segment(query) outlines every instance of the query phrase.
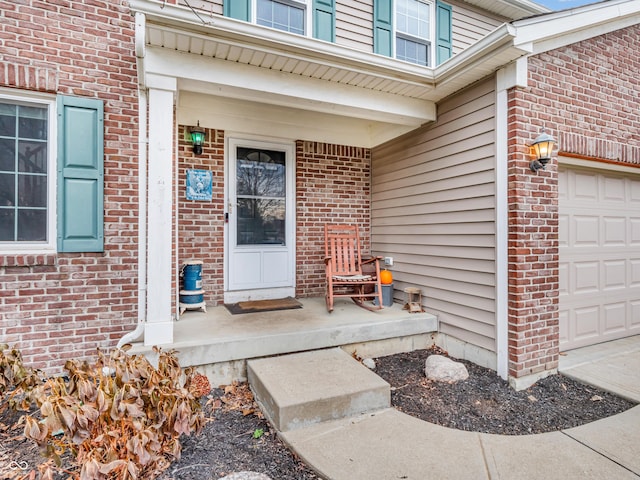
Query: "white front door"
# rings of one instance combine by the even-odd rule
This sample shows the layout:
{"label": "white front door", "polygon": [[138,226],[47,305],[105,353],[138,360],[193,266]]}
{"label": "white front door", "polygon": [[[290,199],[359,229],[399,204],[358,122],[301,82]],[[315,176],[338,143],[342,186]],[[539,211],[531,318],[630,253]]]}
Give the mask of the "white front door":
{"label": "white front door", "polygon": [[266,142],[229,137],[227,152],[227,195],[226,276],[225,303],[246,300],[278,298],[295,295],[295,245],[294,176],[295,150],[293,144]]}

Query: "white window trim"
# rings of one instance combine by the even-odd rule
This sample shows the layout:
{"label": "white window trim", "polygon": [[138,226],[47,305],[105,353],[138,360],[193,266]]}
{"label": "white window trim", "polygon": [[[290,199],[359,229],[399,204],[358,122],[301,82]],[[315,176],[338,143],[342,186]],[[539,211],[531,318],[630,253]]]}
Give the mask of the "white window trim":
{"label": "white window trim", "polygon": [[[425,67],[434,68],[435,58],[435,32],[436,28],[435,21],[435,17],[436,13],[435,8],[436,2],[434,1],[417,0],[418,2],[429,6],[429,16],[430,20],[429,27],[429,38],[425,40],[428,42],[428,56],[429,62]],[[396,42],[398,35],[399,35],[406,39],[411,40],[412,38],[416,38],[398,31],[396,25],[396,0],[393,1],[392,21],[393,30],[392,41],[392,46],[393,58],[396,58]],[[399,60],[412,64],[419,65],[414,63],[403,60]]]}
{"label": "white window trim", "polygon": [[23,254],[49,254],[57,252],[57,193],[57,167],[56,163],[57,153],[57,132],[56,97],[52,95],[41,94],[36,92],[22,91],[18,94],[16,90],[0,88],[0,100],[35,104],[48,107],[48,135],[47,146],[48,150],[47,173],[47,184],[48,188],[47,197],[47,242],[20,242],[8,243],[0,242],[0,254],[18,255]]}
{"label": "white window trim", "polygon": [[[312,8],[312,0],[274,0],[287,5],[294,6],[299,6],[304,8],[304,23],[303,27],[304,31],[304,37],[311,37],[313,33],[312,30],[313,25]],[[251,18],[254,24],[258,25],[257,20],[257,4],[258,0],[251,0]],[[295,35],[300,35],[296,33],[291,33]],[[268,29],[272,27],[264,27]],[[283,30],[275,29],[281,31]]]}

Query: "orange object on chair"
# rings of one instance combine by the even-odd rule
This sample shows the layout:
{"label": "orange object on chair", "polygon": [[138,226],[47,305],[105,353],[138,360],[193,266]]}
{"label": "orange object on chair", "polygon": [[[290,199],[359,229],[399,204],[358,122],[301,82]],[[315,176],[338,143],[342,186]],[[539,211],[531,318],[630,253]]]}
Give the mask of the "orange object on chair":
{"label": "orange object on chair", "polygon": [[[383,304],[380,265],[381,257],[361,258],[360,240],[357,226],[349,225],[334,225],[326,224],[324,229],[325,237],[325,247],[326,295],[327,311],[332,312],[334,308],[334,298],[339,297],[349,297],[359,306],[369,310],[381,309]],[[375,298],[379,299],[376,306],[365,305],[364,300],[371,300]]]}

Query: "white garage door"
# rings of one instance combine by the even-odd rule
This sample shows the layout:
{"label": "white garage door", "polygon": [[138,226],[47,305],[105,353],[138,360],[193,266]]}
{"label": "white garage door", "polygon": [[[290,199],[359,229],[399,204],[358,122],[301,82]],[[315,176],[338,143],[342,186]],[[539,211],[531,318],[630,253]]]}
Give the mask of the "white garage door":
{"label": "white garage door", "polygon": [[560,344],[562,351],[640,333],[640,174],[621,173],[561,166],[559,172],[559,251],[560,263],[559,274]]}

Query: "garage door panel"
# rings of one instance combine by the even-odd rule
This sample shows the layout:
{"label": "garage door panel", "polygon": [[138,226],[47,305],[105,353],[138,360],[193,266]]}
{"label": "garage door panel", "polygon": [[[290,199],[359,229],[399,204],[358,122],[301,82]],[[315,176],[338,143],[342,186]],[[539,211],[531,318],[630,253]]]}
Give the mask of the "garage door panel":
{"label": "garage door panel", "polygon": [[596,217],[588,216],[574,216],[573,221],[575,234],[573,235],[574,241],[571,243],[576,246],[598,246],[599,232],[599,219]]}
{"label": "garage door panel", "polygon": [[630,330],[636,331],[640,331],[640,300],[630,302],[630,307],[631,317],[629,322]]}
{"label": "garage door panel", "polygon": [[603,264],[604,278],[602,288],[607,291],[626,288],[627,284],[626,269],[626,262],[623,260],[617,260],[613,261],[605,261],[601,263]]}
{"label": "garage door panel", "polygon": [[631,278],[629,283],[631,287],[640,287],[640,259],[631,259],[630,262],[630,266]]}
{"label": "garage door panel", "polygon": [[603,200],[608,201],[615,202],[623,204],[626,202],[625,189],[625,179],[622,177],[608,177],[604,176],[606,177],[602,177],[601,183],[603,187]]}
{"label": "garage door panel", "polygon": [[575,262],[573,266],[575,282],[574,281],[575,287],[573,290],[569,289],[571,293],[583,294],[587,293],[590,294],[599,291],[599,284],[598,280],[599,276],[598,268],[599,266],[598,262]]}
{"label": "garage door panel", "polygon": [[574,339],[572,340],[584,340],[590,338],[594,338],[599,336],[599,310],[598,306],[592,306],[588,307],[578,308],[574,309],[575,321],[575,326],[576,324]]}
{"label": "garage door panel", "polygon": [[559,298],[560,344],[563,349],[575,348],[640,333],[640,175],[560,166],[558,178],[559,182]]}
{"label": "garage door panel", "polygon": [[640,180],[636,179],[628,179],[629,187],[628,189],[629,193],[629,197],[630,203],[635,205],[635,207],[640,209]]}
{"label": "garage door panel", "polygon": [[597,177],[596,177],[590,173],[585,173],[577,171],[570,171],[570,178],[574,178],[572,183],[574,187],[572,198],[584,201],[597,201],[598,190]]}
{"label": "garage door panel", "polygon": [[636,246],[640,246],[640,218],[630,218],[630,226],[631,236],[630,241],[631,245]]}
{"label": "garage door panel", "polygon": [[625,302],[617,303],[608,304],[603,306],[603,317],[604,317],[602,334],[610,334],[622,332],[626,331],[626,314],[627,306]]}
{"label": "garage door panel", "polygon": [[627,235],[626,231],[627,227],[627,220],[623,217],[602,217],[604,236],[604,246],[624,246],[627,241]]}

